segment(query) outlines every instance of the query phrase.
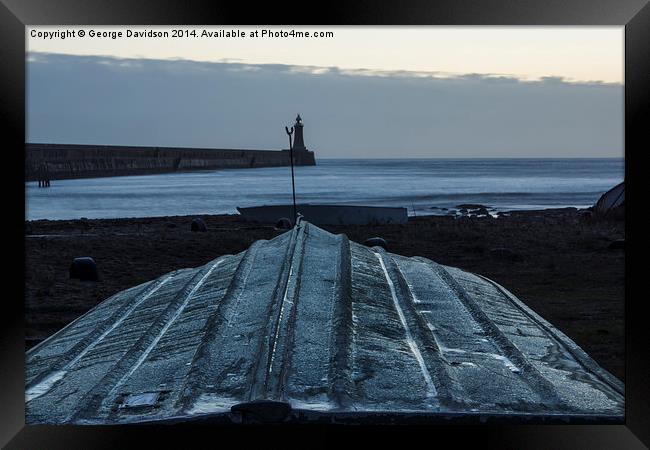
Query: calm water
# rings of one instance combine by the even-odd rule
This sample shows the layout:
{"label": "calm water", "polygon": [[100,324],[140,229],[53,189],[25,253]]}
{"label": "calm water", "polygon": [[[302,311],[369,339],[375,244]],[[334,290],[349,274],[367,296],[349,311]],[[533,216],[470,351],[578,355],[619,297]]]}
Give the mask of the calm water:
{"label": "calm water", "polygon": [[[624,179],[624,158],[617,159],[488,159],[318,160],[315,167],[296,167],[296,190],[299,203],[326,203],[408,207],[409,215],[439,214],[448,212],[440,208],[453,208],[460,203],[480,203],[498,210],[557,208],[570,206],[583,207],[591,206],[603,192]],[[67,180],[53,180],[50,188],[39,189],[35,182],[26,183],[26,199],[27,219],[110,218],[202,214],[236,213],[236,206],[291,203],[290,167],[242,169],[106,178]]]}

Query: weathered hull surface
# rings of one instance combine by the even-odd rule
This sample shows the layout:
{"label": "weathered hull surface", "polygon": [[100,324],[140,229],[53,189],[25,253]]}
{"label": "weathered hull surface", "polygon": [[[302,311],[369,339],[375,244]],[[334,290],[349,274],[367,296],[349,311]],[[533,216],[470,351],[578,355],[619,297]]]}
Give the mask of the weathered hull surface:
{"label": "weathered hull surface", "polygon": [[417,257],[409,258],[352,243],[343,235],[332,235],[304,221],[292,230],[269,241],[258,241],[242,254],[223,256],[199,268],[179,270],[115,295],[27,353],[26,414],[28,423],[109,423],[199,420],[229,421],[254,420],[393,420],[401,418],[437,419],[466,419],[470,417],[623,419],[623,385],[594,362],[578,346],[530,310],[501,286],[483,277]]}

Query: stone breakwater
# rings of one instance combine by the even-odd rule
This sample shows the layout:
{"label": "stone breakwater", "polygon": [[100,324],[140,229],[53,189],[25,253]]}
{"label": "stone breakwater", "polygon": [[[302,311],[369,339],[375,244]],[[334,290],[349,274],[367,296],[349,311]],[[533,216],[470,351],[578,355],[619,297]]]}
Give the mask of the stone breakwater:
{"label": "stone breakwater", "polygon": [[[289,150],[206,149],[200,148],[115,146],[52,144],[27,144],[25,146],[25,181],[35,181],[41,179],[66,179],[149,174],[198,170],[208,170],[232,168],[250,168],[288,166],[290,162]],[[294,165],[315,165],[314,151],[295,150],[294,155]]]}

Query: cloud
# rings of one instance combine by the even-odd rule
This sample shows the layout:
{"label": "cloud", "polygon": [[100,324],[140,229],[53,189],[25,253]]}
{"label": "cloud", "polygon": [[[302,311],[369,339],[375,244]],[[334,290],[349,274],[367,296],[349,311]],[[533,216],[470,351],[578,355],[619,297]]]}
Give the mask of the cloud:
{"label": "cloud", "polygon": [[82,56],[30,53],[27,60],[27,129],[29,142],[88,143],[123,145],[146,145],[230,148],[286,148],[284,129],[299,111],[305,121],[305,141],[323,157],[380,157],[621,156],[623,151],[623,89],[621,85],[597,82],[575,83],[556,77],[545,77],[537,81],[526,81],[504,74],[450,74],[435,72],[382,71],[274,64],[249,64],[229,61],[215,63],[180,60],[123,59],[104,56]]}

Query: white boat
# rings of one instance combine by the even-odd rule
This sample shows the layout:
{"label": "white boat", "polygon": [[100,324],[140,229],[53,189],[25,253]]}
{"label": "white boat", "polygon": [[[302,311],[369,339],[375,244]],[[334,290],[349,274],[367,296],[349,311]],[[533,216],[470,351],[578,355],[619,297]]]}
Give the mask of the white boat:
{"label": "white boat", "polygon": [[[347,205],[325,205],[297,204],[297,213],[301,214],[306,221],[318,225],[356,225],[379,224],[399,224],[406,223],[408,219],[407,209],[403,207],[382,207]],[[267,223],[275,223],[281,218],[293,218],[293,205],[289,204],[282,205],[268,205],[252,207],[236,207],[245,220]]]}

